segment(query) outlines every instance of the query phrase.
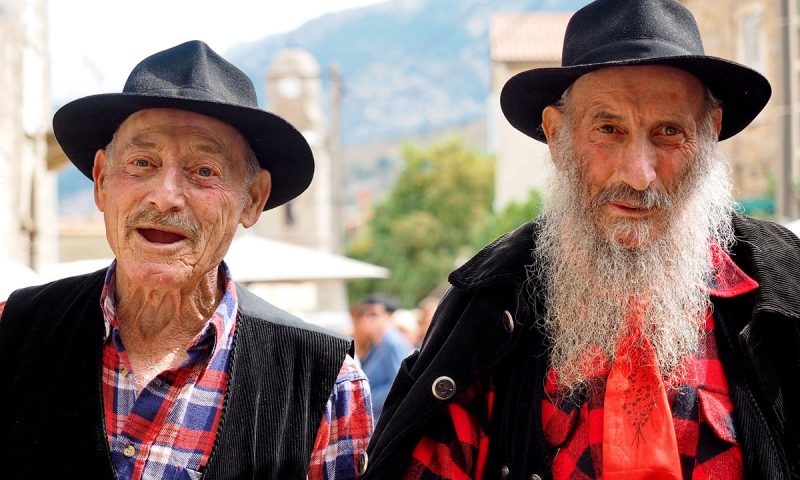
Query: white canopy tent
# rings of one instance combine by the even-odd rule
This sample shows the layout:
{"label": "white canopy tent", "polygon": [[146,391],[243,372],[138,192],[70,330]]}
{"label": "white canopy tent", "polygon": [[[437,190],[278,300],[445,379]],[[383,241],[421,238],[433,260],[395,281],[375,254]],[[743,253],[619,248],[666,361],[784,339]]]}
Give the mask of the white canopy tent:
{"label": "white canopy tent", "polygon": [[0,276],[0,301],[4,301],[14,290],[28,286],[40,284],[46,282],[43,278],[31,269],[24,265],[15,261],[9,259],[5,259],[0,262],[3,266],[4,275]]}
{"label": "white canopy tent", "polygon": [[[235,280],[248,286],[252,291],[278,306],[310,321],[344,333],[348,331],[350,319],[346,309],[327,310],[318,303],[322,294],[323,285],[349,280],[367,278],[386,278],[390,273],[388,269],[338,255],[268,239],[247,232],[236,237],[232,243],[225,260]],[[111,258],[83,260],[46,265],[39,272],[43,282],[91,272],[107,267],[112,262]]]}
{"label": "white canopy tent", "polygon": [[[251,234],[244,234],[235,238],[225,258],[235,280],[243,284],[254,283],[293,282],[325,280],[348,280],[366,278],[385,278],[389,276],[388,269],[338,255],[268,239]],[[71,276],[91,272],[108,266],[113,259],[99,259],[83,260],[46,265],[39,271],[44,282]]]}
{"label": "white canopy tent", "polygon": [[390,272],[385,268],[326,252],[268,239],[253,234],[245,234],[235,238],[225,258],[234,278],[241,283],[259,283],[326,280],[347,280],[367,278],[387,278]]}

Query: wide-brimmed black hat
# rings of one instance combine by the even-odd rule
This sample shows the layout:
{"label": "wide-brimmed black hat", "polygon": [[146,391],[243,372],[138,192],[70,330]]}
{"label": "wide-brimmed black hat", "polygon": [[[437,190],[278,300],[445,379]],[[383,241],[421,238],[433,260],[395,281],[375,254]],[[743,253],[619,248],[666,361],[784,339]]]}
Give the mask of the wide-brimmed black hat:
{"label": "wide-brimmed black hat", "polygon": [[264,210],[281,205],[301,194],[308,186],[313,178],[314,162],[311,150],[303,135],[282,118],[258,108],[254,85],[245,73],[221,57],[202,41],[190,41],[147,57],[133,69],[121,93],[101,94],[80,98],[65,105],[56,112],[53,119],[54,134],[66,155],[84,175],[91,179],[95,153],[110,142],[116,130],[126,118],[137,111],[152,108],[170,108],[191,111],[215,118],[236,128],[249,143],[262,167],[270,172],[273,187]]}
{"label": "wide-brimmed black hat", "polygon": [[656,64],[670,66],[687,71],[700,79],[721,102],[723,111],[720,141],[731,137],[746,127],[764,107],[771,94],[770,84],[761,74],[745,66],[723,59],[705,55],[703,45],[695,19],[685,7],[675,0],[597,0],[577,11],[570,20],[565,33],[561,67],[533,69],[519,73],[508,80],[501,93],[500,101],[504,115],[513,126],[527,135],[540,141],[547,142],[541,127],[543,109],[558,102],[563,93],[578,77],[597,69],[616,66]]}

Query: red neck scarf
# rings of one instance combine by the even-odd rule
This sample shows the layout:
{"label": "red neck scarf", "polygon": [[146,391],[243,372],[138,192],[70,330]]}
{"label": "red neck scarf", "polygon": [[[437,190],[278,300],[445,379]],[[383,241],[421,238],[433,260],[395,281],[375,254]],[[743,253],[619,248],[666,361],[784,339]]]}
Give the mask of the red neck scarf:
{"label": "red neck scarf", "polygon": [[636,308],[629,319],[629,331],[618,343],[614,362],[608,377],[604,405],[603,432],[603,477],[608,480],[664,479],[675,480],[682,479],[680,459],[674,427],[665,388],[652,346],[641,330],[642,315]]}

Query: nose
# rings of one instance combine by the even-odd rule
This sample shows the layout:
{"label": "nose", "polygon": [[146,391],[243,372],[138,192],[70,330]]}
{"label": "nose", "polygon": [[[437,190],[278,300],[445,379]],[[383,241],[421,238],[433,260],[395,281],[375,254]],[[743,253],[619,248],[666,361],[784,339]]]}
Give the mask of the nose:
{"label": "nose", "polygon": [[645,139],[632,139],[625,147],[621,160],[621,164],[618,170],[618,180],[623,182],[635,189],[641,191],[647,189],[657,178],[656,174],[657,154],[655,147],[652,143]]}
{"label": "nose", "polygon": [[180,168],[170,166],[162,168],[155,185],[149,196],[149,202],[161,211],[181,211],[185,206],[186,201],[185,194],[185,188],[183,174]]}

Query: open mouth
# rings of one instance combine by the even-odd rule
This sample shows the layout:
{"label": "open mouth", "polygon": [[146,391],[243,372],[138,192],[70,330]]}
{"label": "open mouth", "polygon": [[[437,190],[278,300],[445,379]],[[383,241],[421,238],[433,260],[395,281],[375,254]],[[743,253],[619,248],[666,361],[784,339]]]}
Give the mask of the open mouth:
{"label": "open mouth", "polygon": [[180,234],[151,228],[138,228],[137,230],[140,235],[145,238],[148,242],[162,244],[172,244],[184,240],[186,237]]}

